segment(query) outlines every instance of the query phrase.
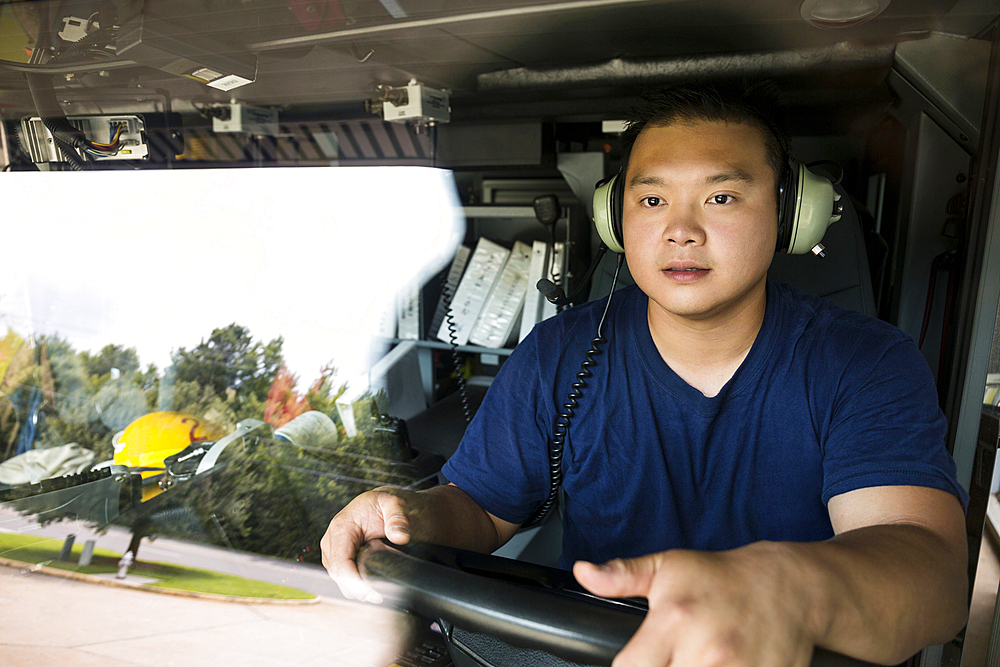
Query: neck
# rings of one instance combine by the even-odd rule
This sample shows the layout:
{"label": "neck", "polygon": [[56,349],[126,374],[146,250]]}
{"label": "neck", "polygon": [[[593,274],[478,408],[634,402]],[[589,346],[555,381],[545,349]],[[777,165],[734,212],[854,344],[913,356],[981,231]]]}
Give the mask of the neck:
{"label": "neck", "polygon": [[766,286],[762,283],[747,298],[730,310],[700,319],[690,319],[665,312],[650,299],[647,314],[651,336],[662,358],[683,380],[709,397],[715,396],[732,377],[750,351],[762,325],[766,303]]}

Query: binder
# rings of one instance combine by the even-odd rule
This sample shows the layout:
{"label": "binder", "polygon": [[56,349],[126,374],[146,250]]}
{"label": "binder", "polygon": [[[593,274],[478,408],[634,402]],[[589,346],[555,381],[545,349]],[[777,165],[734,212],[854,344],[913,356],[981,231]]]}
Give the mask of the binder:
{"label": "binder", "polygon": [[405,340],[418,340],[420,336],[420,320],[422,308],[422,298],[420,285],[416,284],[400,293],[397,303],[397,338]]}
{"label": "binder", "polygon": [[471,249],[467,246],[463,245],[458,248],[451,264],[428,330],[428,335],[439,330],[445,317],[451,296],[455,294],[471,253]]}
{"label": "binder", "polygon": [[527,284],[518,341],[522,341],[540,319],[542,304],[545,300],[536,287],[537,282],[546,276],[546,269],[548,262],[550,247],[545,241],[534,241],[532,246],[530,263],[527,278]]}
{"label": "binder", "polygon": [[468,344],[469,337],[489,294],[511,251],[485,238],[480,238],[455,293],[449,309],[454,330],[454,339],[449,329],[449,322],[446,316],[437,332],[437,338],[442,341],[460,345]]}
{"label": "binder", "polygon": [[511,337],[514,326],[521,314],[528,284],[528,273],[533,249],[525,243],[518,241],[514,245],[503,268],[494,284],[469,337],[471,343],[485,347],[496,348],[503,347]]}

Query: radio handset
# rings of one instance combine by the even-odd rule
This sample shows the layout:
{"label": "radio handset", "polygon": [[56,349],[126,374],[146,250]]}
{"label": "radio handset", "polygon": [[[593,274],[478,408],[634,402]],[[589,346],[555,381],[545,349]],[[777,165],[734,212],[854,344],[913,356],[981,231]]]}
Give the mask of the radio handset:
{"label": "radio handset", "polygon": [[582,278],[577,288],[568,297],[563,289],[547,278],[540,279],[536,284],[536,289],[551,303],[558,306],[564,306],[569,304],[578,297],[580,293],[587,284],[608,249],[608,248],[603,242],[599,247],[595,257],[587,271]]}

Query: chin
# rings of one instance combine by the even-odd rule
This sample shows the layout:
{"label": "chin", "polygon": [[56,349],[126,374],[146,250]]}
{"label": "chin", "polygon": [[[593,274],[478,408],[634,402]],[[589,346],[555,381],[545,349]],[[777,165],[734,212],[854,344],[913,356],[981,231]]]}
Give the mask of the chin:
{"label": "chin", "polygon": [[674,316],[696,321],[707,319],[718,313],[720,304],[715,301],[709,301],[701,299],[678,298],[674,295],[652,294],[646,292],[651,302],[662,311]]}

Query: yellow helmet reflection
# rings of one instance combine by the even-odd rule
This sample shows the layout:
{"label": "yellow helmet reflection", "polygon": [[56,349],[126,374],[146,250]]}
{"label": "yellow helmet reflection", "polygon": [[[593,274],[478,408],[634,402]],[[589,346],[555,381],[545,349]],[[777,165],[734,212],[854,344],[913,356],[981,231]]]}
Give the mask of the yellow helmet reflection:
{"label": "yellow helmet reflection", "polygon": [[137,470],[143,479],[143,501],[159,493],[160,489],[154,484],[148,483],[163,474],[165,458],[184,449],[194,442],[219,440],[226,433],[219,427],[193,415],[170,411],[161,411],[147,414],[133,421],[122,431],[115,436],[113,462],[117,465],[124,465]]}

